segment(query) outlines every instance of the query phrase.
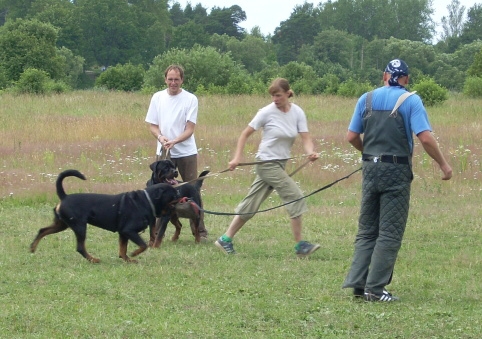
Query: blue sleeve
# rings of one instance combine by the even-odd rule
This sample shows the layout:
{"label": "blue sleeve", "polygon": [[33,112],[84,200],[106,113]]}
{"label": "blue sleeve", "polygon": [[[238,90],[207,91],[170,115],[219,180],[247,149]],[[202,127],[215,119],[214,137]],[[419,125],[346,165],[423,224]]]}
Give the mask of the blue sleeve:
{"label": "blue sleeve", "polygon": [[353,132],[361,134],[363,133],[363,114],[365,110],[366,104],[366,99],[367,93],[365,93],[359,98],[357,103],[350,123],[348,129]]}
{"label": "blue sleeve", "polygon": [[[411,109],[410,123],[409,130],[413,132],[416,135],[424,131],[432,131],[428,118],[426,110],[421,99],[418,95],[413,95],[408,99]],[[402,107],[399,108],[402,110]]]}

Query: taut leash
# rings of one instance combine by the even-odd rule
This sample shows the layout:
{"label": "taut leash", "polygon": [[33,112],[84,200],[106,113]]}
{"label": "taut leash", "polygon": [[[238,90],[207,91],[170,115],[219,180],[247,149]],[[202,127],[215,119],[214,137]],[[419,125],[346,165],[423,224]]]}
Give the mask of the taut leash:
{"label": "taut leash", "polygon": [[[236,213],[220,212],[216,212],[203,209],[200,206],[199,209],[205,213],[209,214],[218,215],[227,215],[231,216],[236,215],[249,215],[266,212],[272,210],[291,204],[298,201],[309,197],[332,186],[341,181],[347,179],[354,174],[362,169],[361,167],[356,170],[345,176],[336,180],[335,181],[316,190],[307,195],[289,202],[270,208],[253,212],[247,213]],[[290,176],[296,172],[307,164],[305,162],[300,168],[293,172]]]}

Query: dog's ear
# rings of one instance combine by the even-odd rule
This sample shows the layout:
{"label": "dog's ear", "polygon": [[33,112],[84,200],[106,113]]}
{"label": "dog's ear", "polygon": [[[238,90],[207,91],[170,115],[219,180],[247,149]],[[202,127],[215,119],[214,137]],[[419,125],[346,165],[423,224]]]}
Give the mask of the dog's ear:
{"label": "dog's ear", "polygon": [[149,166],[152,172],[153,171],[154,172],[156,168],[157,161],[155,162],[154,162]]}

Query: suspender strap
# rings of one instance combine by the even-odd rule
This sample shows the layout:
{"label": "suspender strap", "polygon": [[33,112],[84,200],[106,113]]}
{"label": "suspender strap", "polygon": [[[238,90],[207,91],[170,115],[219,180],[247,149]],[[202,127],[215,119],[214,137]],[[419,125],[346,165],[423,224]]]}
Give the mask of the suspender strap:
{"label": "suspender strap", "polygon": [[416,91],[412,91],[414,92],[406,92],[399,97],[390,115],[391,116],[395,115],[397,113],[395,113],[402,103],[410,96],[416,93]]}

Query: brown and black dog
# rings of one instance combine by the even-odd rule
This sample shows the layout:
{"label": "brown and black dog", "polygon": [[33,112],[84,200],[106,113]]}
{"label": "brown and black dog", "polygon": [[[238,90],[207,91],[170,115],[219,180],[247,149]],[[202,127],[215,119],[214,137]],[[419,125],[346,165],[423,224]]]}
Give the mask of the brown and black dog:
{"label": "brown and black dog", "polygon": [[[203,205],[201,197],[201,188],[203,183],[203,179],[196,180],[195,183],[184,183],[176,180],[178,172],[174,163],[169,160],[160,160],[149,165],[152,172],[151,178],[146,182],[147,188],[154,184],[165,183],[174,185],[178,191],[182,201],[176,204],[175,209],[176,212],[171,215],[170,220],[176,229],[171,241],[177,241],[181,231],[182,225],[178,218],[186,218],[190,220],[191,231],[194,236],[197,243],[201,242],[201,236],[208,235],[205,229],[202,209]],[[156,243],[156,247],[160,244],[164,235],[169,219],[165,218],[161,218],[156,221],[156,227],[151,226],[151,239],[150,244]],[[207,175],[211,171],[204,171],[198,176],[201,178]]]}
{"label": "brown and black dog", "polygon": [[87,251],[85,245],[87,224],[93,225],[112,232],[119,232],[119,257],[128,262],[137,262],[127,256],[128,239],[132,241],[139,246],[131,255],[136,256],[145,251],[148,247],[144,240],[140,237],[139,233],[155,222],[156,217],[170,217],[175,205],[180,199],[178,191],[169,184],[157,184],[142,190],[128,192],[115,195],[88,193],[81,193],[66,195],[62,183],[65,178],[72,176],[85,180],[85,176],[77,170],[67,170],[60,173],[56,182],[56,190],[60,201],[54,209],[54,220],[51,226],[40,229],[36,237],[30,246],[30,251],[35,252],[39,241],[47,235],[60,232],[70,227],[76,236],[78,252],[89,261],[97,264],[100,260],[90,255]]}

